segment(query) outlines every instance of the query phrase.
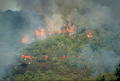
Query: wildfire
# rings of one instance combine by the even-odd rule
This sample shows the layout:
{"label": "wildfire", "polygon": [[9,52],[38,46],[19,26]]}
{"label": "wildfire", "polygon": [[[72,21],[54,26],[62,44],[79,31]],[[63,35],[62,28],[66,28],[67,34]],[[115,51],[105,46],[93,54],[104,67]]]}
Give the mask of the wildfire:
{"label": "wildfire", "polygon": [[[53,21],[51,21],[52,27],[53,32],[55,30],[56,30],[56,26],[55,28],[54,25]],[[54,34],[55,33],[53,33],[53,34]]]}
{"label": "wildfire", "polygon": [[47,59],[48,57],[46,54],[45,58]]}
{"label": "wildfire", "polygon": [[[59,31],[56,31],[56,27],[54,27],[54,24],[52,20],[51,23],[52,28],[50,29],[46,27],[45,29],[41,29],[39,26],[38,29],[35,29],[35,34],[37,38],[38,38],[44,37],[48,35],[53,35],[58,33],[59,34],[66,33],[66,31],[69,35],[74,34],[74,28],[75,28],[74,24],[70,27],[69,27],[65,24],[63,24],[63,28],[58,30]],[[27,43],[28,39],[27,40],[27,36],[26,34],[23,40],[22,38],[22,42],[24,43]],[[33,40],[35,39],[30,39]]]}
{"label": "wildfire", "polygon": [[92,34],[91,36],[91,31],[90,33],[89,31],[87,37],[89,38],[94,36]]}
{"label": "wildfire", "polygon": [[50,29],[48,27],[48,31],[47,35],[51,35]]}
{"label": "wildfire", "polygon": [[91,32],[87,30],[86,31],[87,34],[88,32],[87,37],[89,38],[94,36],[92,35],[91,34],[92,30]]}
{"label": "wildfire", "polygon": [[66,24],[64,24],[64,27],[66,27]]}
{"label": "wildfire", "polygon": [[27,35],[27,33],[24,38],[22,40],[23,43],[27,43],[28,42]]}
{"label": "wildfire", "polygon": [[70,33],[74,33],[74,24],[71,28],[70,26],[70,30],[67,26],[67,32]]}
{"label": "wildfire", "polygon": [[64,55],[62,58],[66,58],[68,57]]}
{"label": "wildfire", "polygon": [[41,36],[45,36],[46,34],[46,30],[45,29],[41,29]]}
{"label": "wildfire", "polygon": [[31,56],[29,55],[23,55],[25,56],[21,56],[21,58],[30,58],[31,60]]}
{"label": "wildfire", "polygon": [[80,58],[81,56],[80,55],[76,56]]}
{"label": "wildfire", "polygon": [[62,31],[60,29],[58,33],[62,33]]}
{"label": "wildfire", "polygon": [[40,34],[39,30],[35,29],[36,35],[38,39],[40,36]]}

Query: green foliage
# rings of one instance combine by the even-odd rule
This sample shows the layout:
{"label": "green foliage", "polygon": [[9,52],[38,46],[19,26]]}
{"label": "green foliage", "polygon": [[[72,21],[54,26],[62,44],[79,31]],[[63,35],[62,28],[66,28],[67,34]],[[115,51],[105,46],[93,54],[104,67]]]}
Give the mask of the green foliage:
{"label": "green foliage", "polygon": [[96,80],[100,81],[104,81],[108,80],[111,81],[109,80],[113,81],[117,79],[116,75],[115,77],[113,73],[111,73],[107,72],[109,73],[99,74],[100,75],[96,76]]}
{"label": "green foliage", "polygon": [[24,80],[27,81],[31,81],[32,78],[30,77],[32,76],[26,75],[25,74]]}
{"label": "green foliage", "polygon": [[16,81],[24,81],[24,76],[23,75],[19,75],[16,77]]}
{"label": "green foliage", "polygon": [[35,75],[34,73],[30,71],[26,71],[24,74],[25,77],[27,75],[33,78]]}
{"label": "green foliage", "polygon": [[22,67],[26,67],[28,64],[24,61],[22,61],[21,65]]}
{"label": "green foliage", "polygon": [[57,75],[54,80],[57,81],[63,81],[64,79],[64,81],[68,79],[64,77],[62,77]]}
{"label": "green foliage", "polygon": [[49,77],[53,76],[54,73],[50,70],[49,69],[46,73],[46,75],[50,76]]}
{"label": "green foliage", "polygon": [[[27,60],[25,61],[21,60],[21,66],[25,66],[24,67],[12,72],[12,74],[6,77],[5,76],[5,80],[11,80],[22,81],[20,80],[28,81],[32,80],[36,81],[53,80],[96,80],[100,81],[109,80],[116,80],[118,75],[119,75],[119,69],[116,70],[116,76],[114,76],[113,73],[109,73],[100,74],[95,77],[92,77],[92,73],[97,73],[97,70],[101,68],[103,68],[99,62],[95,63],[90,59],[94,59],[101,58],[101,48],[107,50],[111,50],[117,54],[119,54],[119,45],[116,44],[116,42],[118,43],[120,39],[119,33],[112,33],[114,32],[108,33],[108,27],[106,27],[104,31],[104,29],[100,29],[103,31],[101,31],[97,29],[96,28],[92,34],[93,36],[94,37],[90,38],[87,37],[85,32],[81,33],[76,35],[75,38],[70,38],[66,32],[64,35],[64,37],[60,35],[57,35],[53,37],[48,37],[44,40],[42,40],[36,41],[28,45],[27,45],[25,50],[22,54],[26,55],[30,55],[33,57],[30,65],[27,64]],[[64,54],[65,55],[69,58],[64,59],[62,58]],[[91,55],[89,59],[88,57],[89,53]],[[76,56],[78,55],[82,56],[79,58]],[[48,58],[44,58],[47,54]]]}
{"label": "green foliage", "polygon": [[117,77],[117,81],[120,81],[120,63],[116,69],[115,76]]}

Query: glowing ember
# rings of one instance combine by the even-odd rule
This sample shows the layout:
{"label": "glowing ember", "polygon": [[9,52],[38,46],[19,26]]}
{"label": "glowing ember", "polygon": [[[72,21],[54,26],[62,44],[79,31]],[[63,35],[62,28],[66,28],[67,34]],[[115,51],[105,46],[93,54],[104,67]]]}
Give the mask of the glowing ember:
{"label": "glowing ember", "polygon": [[68,57],[64,55],[62,58],[66,58]]}
{"label": "glowing ember", "polygon": [[45,56],[46,60],[48,57],[49,56]]}
{"label": "glowing ember", "polygon": [[27,33],[24,38],[22,40],[23,43],[27,43],[28,42],[27,35]]}
{"label": "glowing ember", "polygon": [[93,37],[93,34],[92,36],[90,32],[89,31],[87,36],[88,38]]}
{"label": "glowing ember", "polygon": [[29,56],[25,55],[25,56],[20,57],[23,58],[31,58],[30,54]]}
{"label": "glowing ember", "polygon": [[81,56],[80,55],[76,56],[80,58]]}
{"label": "glowing ember", "polygon": [[87,57],[90,58],[90,56]]}
{"label": "glowing ember", "polygon": [[66,24],[64,24],[64,27],[66,27]]}
{"label": "glowing ember", "polygon": [[60,33],[61,35],[62,31],[60,29],[58,33]]}

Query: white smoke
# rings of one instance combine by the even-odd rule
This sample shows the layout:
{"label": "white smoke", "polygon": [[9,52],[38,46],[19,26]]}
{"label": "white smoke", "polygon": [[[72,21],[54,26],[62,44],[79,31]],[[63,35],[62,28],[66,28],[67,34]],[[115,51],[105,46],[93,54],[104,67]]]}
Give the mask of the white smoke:
{"label": "white smoke", "polygon": [[64,24],[63,23],[67,24],[67,22],[70,27],[72,23],[72,20],[74,20],[74,23],[76,27],[76,29],[79,29],[79,32],[84,26],[84,28],[91,29],[91,28],[94,29],[95,27],[99,27],[101,24],[106,23],[111,23],[111,18],[110,11],[109,7],[100,5],[101,4],[95,4],[94,2],[87,0],[33,0],[35,1],[31,0],[16,0],[17,2],[18,7],[23,10],[36,13],[42,16],[43,16],[44,20],[43,18],[44,23],[48,26],[50,26],[48,22],[49,21],[53,19],[54,16],[54,25],[55,23],[56,27],[60,27]]}

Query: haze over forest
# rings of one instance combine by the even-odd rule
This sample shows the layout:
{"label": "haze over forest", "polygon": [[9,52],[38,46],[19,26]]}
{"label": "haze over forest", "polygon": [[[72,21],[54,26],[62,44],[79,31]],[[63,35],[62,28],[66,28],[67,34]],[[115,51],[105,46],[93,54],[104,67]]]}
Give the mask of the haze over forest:
{"label": "haze over forest", "polygon": [[[15,80],[20,78],[19,73],[23,78],[24,73],[28,71],[35,73],[40,70],[42,73],[53,72],[54,78],[56,74],[59,74],[59,72],[56,72],[56,68],[61,69],[63,66],[66,71],[67,68],[72,70],[76,68],[75,72],[80,71],[76,76],[82,76],[91,77],[97,77],[100,73],[104,73],[108,72],[113,73],[111,76],[113,76],[117,66],[120,60],[120,35],[119,37],[120,31],[120,20],[119,13],[120,15],[119,5],[120,1],[118,0],[81,0],[1,0],[0,3],[0,62],[1,60],[0,67],[0,79],[2,80],[4,76],[4,80],[10,79],[11,81],[11,76],[17,76],[17,78],[14,78]],[[27,64],[28,59],[25,61],[19,58],[23,55],[31,55],[32,59],[31,64],[24,67],[20,66],[19,68],[15,65],[19,63],[23,63]],[[48,57],[55,57],[55,59],[47,59],[48,60],[43,59],[47,54]],[[49,67],[46,67],[46,69],[39,69],[37,68],[45,65],[47,66],[47,63]],[[38,67],[36,68],[37,71],[31,70],[29,66],[36,65],[32,68]],[[13,66],[15,67],[14,71],[16,75],[11,75],[11,68],[13,71]],[[60,57],[62,61],[53,61],[59,57]],[[63,55],[67,56],[66,60],[62,59]],[[51,63],[53,62],[54,69],[52,68]],[[52,77],[46,74],[44,77]],[[40,66],[37,66],[37,62],[41,64]],[[59,68],[60,65],[56,65],[58,63],[62,64]],[[58,75],[63,78],[62,74]],[[80,58],[76,57],[80,54]],[[9,75],[6,79],[7,73]],[[31,78],[35,80],[35,77]],[[78,78],[82,80],[84,78]],[[44,61],[45,62],[41,62],[41,60]],[[64,76],[66,74],[63,72]],[[69,72],[72,73],[72,71]],[[70,75],[67,76],[70,77]]]}

